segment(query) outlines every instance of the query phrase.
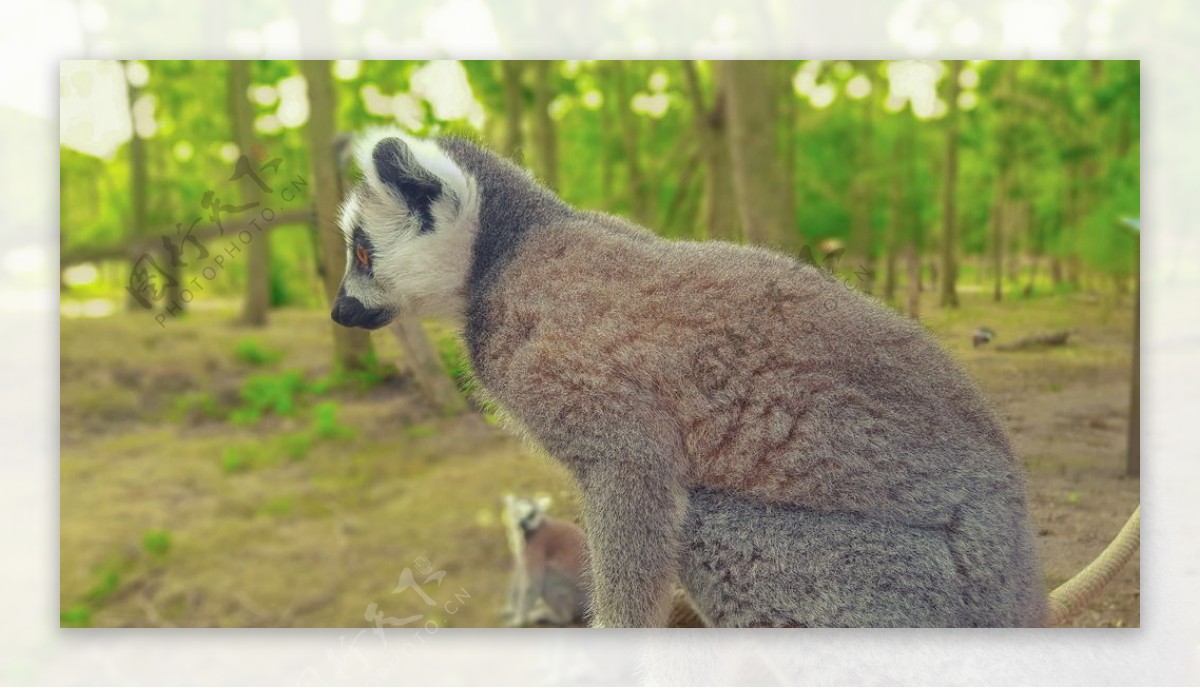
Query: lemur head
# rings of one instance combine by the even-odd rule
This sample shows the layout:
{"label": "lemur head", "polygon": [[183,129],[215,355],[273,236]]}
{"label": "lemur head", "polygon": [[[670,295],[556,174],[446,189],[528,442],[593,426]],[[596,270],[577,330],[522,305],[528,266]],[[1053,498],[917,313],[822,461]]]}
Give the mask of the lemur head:
{"label": "lemur head", "polygon": [[377,330],[399,317],[436,317],[460,320],[465,309],[465,286],[470,263],[471,243],[478,221],[476,184],[431,140],[420,140],[395,131],[379,131],[365,137],[357,146],[356,155],[364,180],[347,194],[339,222],[347,244],[347,267],[330,317],[341,325]]}
{"label": "lemur head", "polygon": [[511,503],[512,517],[516,520],[522,531],[527,534],[538,530],[541,526],[546,513],[551,505],[551,498],[543,496],[532,499],[521,497],[513,499]]}

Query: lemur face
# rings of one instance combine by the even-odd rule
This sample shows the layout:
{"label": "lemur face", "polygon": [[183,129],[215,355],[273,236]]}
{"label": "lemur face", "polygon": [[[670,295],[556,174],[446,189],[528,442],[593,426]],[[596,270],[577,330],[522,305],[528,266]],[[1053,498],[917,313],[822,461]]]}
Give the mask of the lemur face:
{"label": "lemur face", "polygon": [[361,141],[356,154],[365,179],[347,195],[339,223],[347,244],[347,268],[330,316],[342,326],[379,329],[399,317],[434,317],[461,319],[465,306],[465,282],[470,259],[471,241],[477,221],[477,204],[474,183],[431,141],[418,140],[396,132],[379,132]]}
{"label": "lemur face", "polygon": [[524,498],[514,498],[512,504],[513,516],[522,529],[527,533],[535,531],[541,526],[543,519],[551,504],[550,497],[539,497],[534,499]]}

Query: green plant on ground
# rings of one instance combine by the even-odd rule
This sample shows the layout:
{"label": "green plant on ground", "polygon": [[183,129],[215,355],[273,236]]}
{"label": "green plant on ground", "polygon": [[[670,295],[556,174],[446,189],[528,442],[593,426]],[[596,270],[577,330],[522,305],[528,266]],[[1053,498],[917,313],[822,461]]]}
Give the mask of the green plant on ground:
{"label": "green plant on ground", "polygon": [[394,378],[399,374],[394,364],[379,363],[376,353],[372,352],[367,356],[361,369],[347,369],[338,366],[328,375],[312,383],[308,389],[313,395],[322,395],[332,391],[351,389],[360,393],[368,391],[388,380]]}
{"label": "green plant on ground", "polygon": [[340,423],[337,418],[338,408],[336,402],[324,402],[315,406],[313,410],[313,431],[318,438],[323,439],[349,438],[354,434],[352,428]]}
{"label": "green plant on ground", "polygon": [[115,567],[107,567],[101,572],[100,579],[86,592],[85,597],[90,604],[97,604],[101,603],[110,597],[120,586],[120,574]]}
{"label": "green plant on ground", "polygon": [[172,537],[170,531],[163,529],[153,529],[148,531],[143,535],[142,542],[142,549],[152,555],[158,557],[163,557],[170,551],[172,543]]}
{"label": "green plant on ground", "polygon": [[273,413],[280,416],[291,416],[297,409],[300,397],[307,389],[303,375],[298,371],[289,371],[276,375],[257,375],[247,378],[240,392],[240,396],[245,405],[231,415],[231,420],[237,424],[246,424],[255,422],[268,413]]}
{"label": "green plant on ground", "polygon": [[313,444],[311,433],[307,431],[284,435],[279,439],[283,446],[283,451],[290,460],[297,461],[306,457],[312,448]]}
{"label": "green plant on ground", "polygon": [[222,418],[225,414],[211,393],[203,391],[186,393],[173,399],[169,416],[172,420],[179,421],[189,417],[200,417],[214,420]]}
{"label": "green plant on ground", "polygon": [[76,604],[61,612],[60,615],[60,622],[62,626],[79,628],[91,626],[91,608],[85,604]]}
{"label": "green plant on ground", "polygon": [[263,366],[272,364],[279,361],[283,356],[282,352],[269,349],[252,339],[241,340],[236,346],[235,351],[237,359],[252,366]]}
{"label": "green plant on ground", "polygon": [[220,464],[223,472],[230,474],[240,472],[248,468],[249,464],[247,455],[242,451],[235,447],[226,447],[222,453]]}

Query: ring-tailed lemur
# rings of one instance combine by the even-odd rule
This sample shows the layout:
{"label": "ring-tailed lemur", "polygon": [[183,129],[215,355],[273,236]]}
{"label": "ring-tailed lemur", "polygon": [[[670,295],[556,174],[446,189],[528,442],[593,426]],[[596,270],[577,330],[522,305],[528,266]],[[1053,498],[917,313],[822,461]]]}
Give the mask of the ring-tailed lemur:
{"label": "ring-tailed lemur", "polygon": [[504,614],[511,626],[547,625],[564,626],[582,621],[587,607],[585,558],[586,554],[585,535],[575,524],[546,516],[551,500],[545,496],[535,499],[519,498],[508,495],[505,500],[505,525],[511,530],[510,543],[515,563],[507,608]]}
{"label": "ring-tailed lemur", "polygon": [[348,267],[332,316],[343,325],[377,329],[398,316],[438,316],[461,324],[476,378],[523,431],[570,468],[580,485],[589,550],[594,626],[659,626],[667,619],[672,581],[679,579],[708,624],[736,626],[1013,626],[1042,624],[1046,601],[1029,526],[1022,472],[1003,431],[966,375],[920,326],[849,288],[828,273],[767,250],[718,242],[669,241],[613,216],[574,209],[536,182],[530,173],[473,143],[453,137],[422,140],[382,131],[364,139],[357,153],[366,180],[348,196],[340,222],[348,240]]}

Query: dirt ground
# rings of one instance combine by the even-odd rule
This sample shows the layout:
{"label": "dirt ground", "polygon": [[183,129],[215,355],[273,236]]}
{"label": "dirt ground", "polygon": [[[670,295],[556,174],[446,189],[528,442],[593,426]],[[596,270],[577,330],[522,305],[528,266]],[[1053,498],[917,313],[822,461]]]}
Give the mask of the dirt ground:
{"label": "dirt ground", "polygon": [[[144,314],[61,321],[61,604],[64,625],[123,626],[469,627],[498,625],[511,565],[498,513],[504,493],[549,495],[556,515],[576,517],[575,493],[568,476],[549,459],[534,454],[480,413],[444,419],[423,410],[410,380],[396,376],[364,391],[351,388],[303,394],[292,415],[267,414],[255,422],[232,422],[248,377],[297,371],[309,382],[329,374],[327,317],[313,311],[279,311],[265,330],[254,331],[231,324],[231,311],[196,312],[163,328]],[[1064,295],[993,305],[983,294],[965,291],[961,310],[945,312],[926,301],[924,322],[957,355],[1005,419],[1018,452],[1026,463],[1047,588],[1063,583],[1102,550],[1139,502],[1139,482],[1123,477],[1130,374],[1132,303],[1128,298]],[[1136,560],[1070,625],[1084,627],[1139,626],[1139,566]],[[1007,352],[971,347],[970,334],[980,324],[997,331],[997,344],[1047,330],[1073,329],[1068,345],[1043,351]],[[339,430],[311,437],[320,404],[335,410]],[[238,355],[247,339],[281,358],[253,363]],[[400,354],[386,335],[379,335],[380,360],[397,360]]]}

